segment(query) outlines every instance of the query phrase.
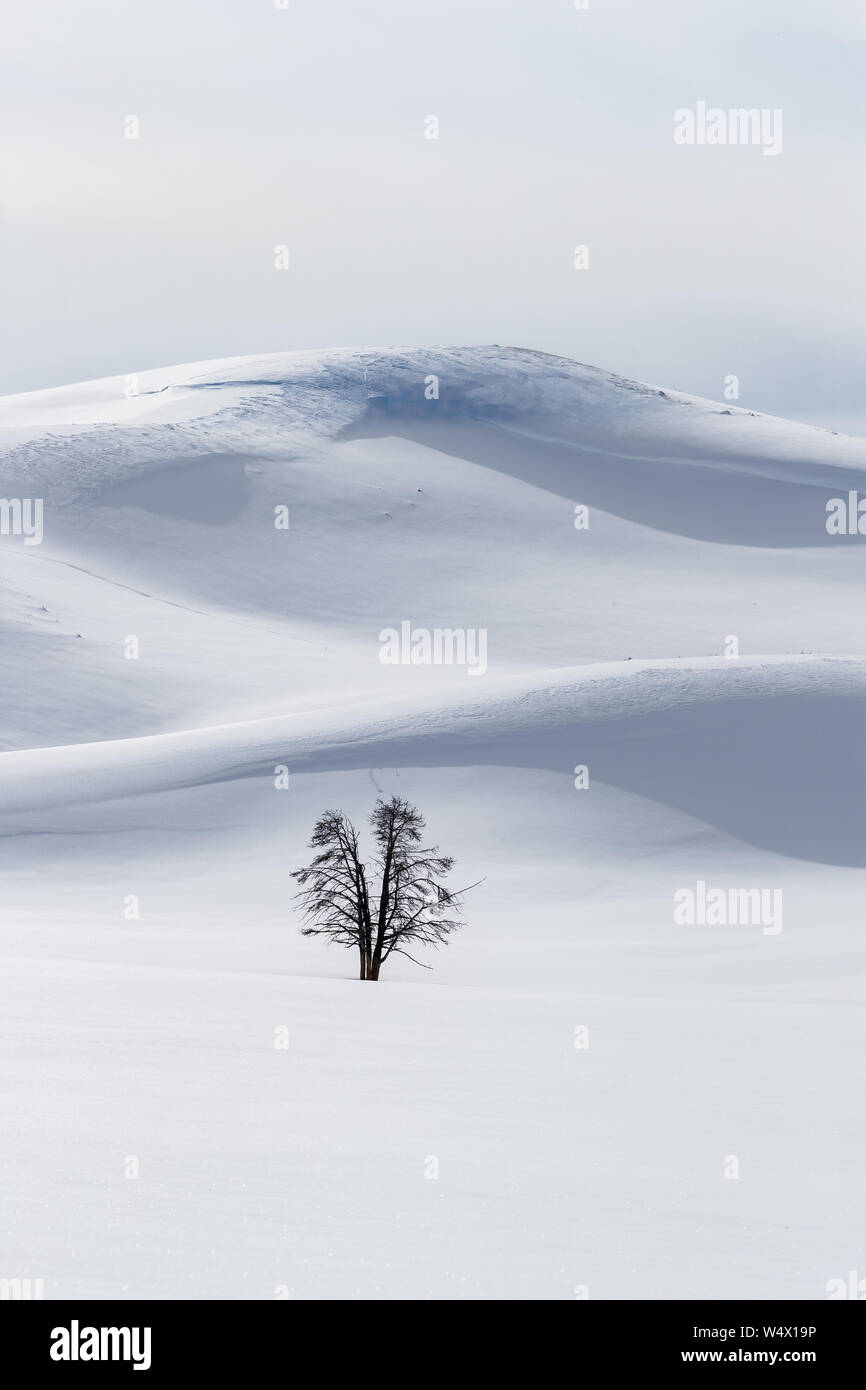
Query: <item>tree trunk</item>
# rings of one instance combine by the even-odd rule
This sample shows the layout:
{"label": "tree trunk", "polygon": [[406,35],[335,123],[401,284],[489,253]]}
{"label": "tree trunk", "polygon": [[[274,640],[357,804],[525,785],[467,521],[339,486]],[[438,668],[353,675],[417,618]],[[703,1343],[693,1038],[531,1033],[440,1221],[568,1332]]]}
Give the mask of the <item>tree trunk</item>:
{"label": "tree trunk", "polygon": [[368,979],[378,981],[381,964],[381,960],[375,956],[374,956],[368,967]]}
{"label": "tree trunk", "polygon": [[367,962],[363,950],[360,954],[360,973],[359,977],[363,982],[367,977],[367,968],[366,970]]}

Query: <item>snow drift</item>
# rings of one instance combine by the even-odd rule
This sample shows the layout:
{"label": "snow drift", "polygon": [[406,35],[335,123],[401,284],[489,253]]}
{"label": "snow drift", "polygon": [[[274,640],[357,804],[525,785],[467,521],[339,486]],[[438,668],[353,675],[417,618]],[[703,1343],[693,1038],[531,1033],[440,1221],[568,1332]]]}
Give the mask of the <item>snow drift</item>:
{"label": "snow drift", "polygon": [[[6,696],[0,738],[0,850],[5,978],[8,1274],[44,1278],[51,1296],[300,1297],[565,1297],[587,1284],[594,1296],[821,1297],[825,1282],[863,1258],[852,1232],[864,1138],[851,1107],[861,1025],[852,1000],[862,969],[866,661],[859,633],[864,538],[827,533],[827,502],[864,485],[863,441],[631,382],[548,355],[500,347],[299,353],[197,364],[0,400],[0,496],[44,500],[44,543],[0,537],[0,674]],[[409,793],[428,814],[431,834],[484,884],[469,907],[469,925],[426,977],[404,963],[374,992],[353,984],[351,963],[297,938],[287,881],[318,810],[337,803],[361,820],[379,790]],[[785,930],[773,941],[748,927],[676,927],[671,895],[696,881],[785,889]],[[486,632],[489,670],[381,662],[381,632],[401,625]],[[723,1180],[723,1159],[740,1155],[742,1180]],[[123,1180],[126,1154],[141,1156],[141,1180]],[[389,1191],[356,1181],[387,1168]],[[287,1025],[288,1056],[274,1049],[274,1028]],[[594,1040],[584,1056],[573,1040],[584,1023]],[[275,790],[276,767],[290,769],[291,790]],[[441,1159],[441,1179],[424,1178],[428,1155]]]}

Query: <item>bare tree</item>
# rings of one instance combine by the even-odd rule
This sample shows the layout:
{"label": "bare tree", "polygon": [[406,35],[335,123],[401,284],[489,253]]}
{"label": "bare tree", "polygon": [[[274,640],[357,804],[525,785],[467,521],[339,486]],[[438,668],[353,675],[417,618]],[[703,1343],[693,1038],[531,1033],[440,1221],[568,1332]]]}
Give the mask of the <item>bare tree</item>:
{"label": "bare tree", "polygon": [[342,812],[331,810],[322,813],[314,828],[309,847],[320,851],[309,865],[293,872],[304,921],[301,931],[304,936],[324,936],[341,945],[359,950],[361,980],[378,980],[381,968],[393,952],[419,963],[406,949],[410,943],[438,947],[461,925],[462,897],[474,884],[459,890],[450,890],[443,881],[454,867],[453,857],[440,854],[438,847],[423,847],[424,816],[405,799],[394,796],[387,802],[379,798],[370,817],[374,849],[372,883],[361,858],[358,831]]}
{"label": "bare tree", "polygon": [[301,929],[304,936],[323,935],[346,947],[357,946],[360,957],[360,978],[365,980],[367,962],[371,954],[371,932],[369,898],[364,865],[360,861],[358,832],[341,811],[326,810],[316,822],[309,847],[320,851],[311,864],[293,872],[291,876],[302,887],[299,895],[305,924]]}

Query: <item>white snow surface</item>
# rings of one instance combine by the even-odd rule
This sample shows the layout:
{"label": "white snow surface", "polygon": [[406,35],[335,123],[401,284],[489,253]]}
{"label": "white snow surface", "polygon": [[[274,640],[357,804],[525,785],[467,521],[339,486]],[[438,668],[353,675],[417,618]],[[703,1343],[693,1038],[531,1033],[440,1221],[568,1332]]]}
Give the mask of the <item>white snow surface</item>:
{"label": "white snow surface", "polygon": [[[44,543],[0,535],[0,676],[5,694],[0,740],[3,1165],[0,1278],[43,1278],[48,1298],[575,1298],[825,1298],[827,1281],[864,1266],[863,913],[866,867],[862,537],[828,537],[825,503],[864,485],[865,442],[638,383],[527,349],[488,347],[301,352],[194,364],[0,399],[0,497],[44,500]],[[355,957],[300,938],[291,882],[318,812],[338,805],[362,823],[379,792],[415,800],[472,891],[464,929],[424,964],[391,961],[377,986],[355,980]],[[487,669],[382,664],[380,632],[403,624],[487,632]],[[672,895],[697,885],[783,892],[784,927],[676,925]],[[275,789],[276,767],[290,768],[290,790]],[[577,505],[589,506],[589,529],[574,529]]]}

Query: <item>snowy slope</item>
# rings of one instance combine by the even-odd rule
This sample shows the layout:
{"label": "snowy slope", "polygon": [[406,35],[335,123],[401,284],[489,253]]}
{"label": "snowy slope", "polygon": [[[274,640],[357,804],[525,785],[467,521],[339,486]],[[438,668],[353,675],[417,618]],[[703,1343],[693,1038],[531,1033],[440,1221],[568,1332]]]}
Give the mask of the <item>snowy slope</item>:
{"label": "snowy slope", "polygon": [[[864,1136],[856,1114],[862,897],[866,864],[862,538],[827,536],[826,502],[864,485],[864,442],[621,379],[547,355],[499,347],[302,353],[197,364],[0,400],[0,496],[45,499],[45,542],[0,536],[0,675],[5,693],[0,762],[5,1140],[4,1259],[9,1276],[45,1278],[49,1296],[273,1297],[277,1286],[298,1297],[572,1297],[580,1284],[594,1297],[822,1297],[826,1281],[857,1266]],[[336,803],[362,820],[379,789],[417,798],[436,837],[476,879],[466,929],[426,974],[403,961],[375,991],[353,981],[354,961],[299,938],[288,885],[318,810]],[[784,890],[784,930],[674,924],[672,893],[697,882]],[[485,629],[489,669],[381,664],[379,632],[401,626]],[[274,789],[275,766],[291,768],[291,791]],[[124,1179],[125,1156],[139,1156],[141,1177]],[[574,1048],[576,1026],[590,1027],[590,1049]],[[277,1026],[289,1027],[289,1051],[274,1049]],[[740,1158],[739,1180],[722,1176],[729,1155]],[[588,766],[590,787],[574,789],[576,766]],[[141,900],[139,920],[123,916],[130,894]],[[440,1158],[440,1179],[424,1178],[429,1155]]]}

